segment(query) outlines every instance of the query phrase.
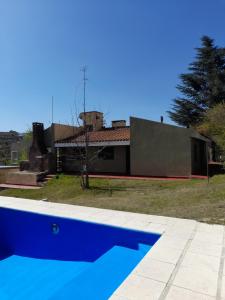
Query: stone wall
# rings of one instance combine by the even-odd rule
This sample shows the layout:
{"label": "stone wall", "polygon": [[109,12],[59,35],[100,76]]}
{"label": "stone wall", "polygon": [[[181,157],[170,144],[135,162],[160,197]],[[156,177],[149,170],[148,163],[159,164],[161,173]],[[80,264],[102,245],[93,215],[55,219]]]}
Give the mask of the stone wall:
{"label": "stone wall", "polygon": [[13,166],[5,166],[1,167],[0,165],[0,184],[2,183],[6,183],[7,174],[11,172],[15,172],[15,171],[19,170],[19,167]]}

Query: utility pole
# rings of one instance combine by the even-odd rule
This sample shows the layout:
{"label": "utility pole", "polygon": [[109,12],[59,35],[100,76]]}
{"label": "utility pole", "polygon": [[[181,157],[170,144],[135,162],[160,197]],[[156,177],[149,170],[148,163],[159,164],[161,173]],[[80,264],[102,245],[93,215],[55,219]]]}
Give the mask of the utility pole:
{"label": "utility pole", "polygon": [[85,176],[85,184],[84,188],[89,188],[89,184],[88,167],[88,159],[89,161],[88,154],[88,129],[86,123],[86,83],[87,79],[86,75],[87,67],[85,66],[83,66],[81,70],[83,73],[83,106],[84,118],[83,122],[85,134],[85,157],[83,169],[82,171],[84,172]]}

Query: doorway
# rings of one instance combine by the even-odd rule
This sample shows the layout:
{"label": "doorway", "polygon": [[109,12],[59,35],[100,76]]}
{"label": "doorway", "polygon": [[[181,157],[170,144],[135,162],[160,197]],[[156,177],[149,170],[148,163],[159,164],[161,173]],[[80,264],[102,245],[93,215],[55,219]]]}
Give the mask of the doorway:
{"label": "doorway", "polygon": [[206,142],[199,139],[193,138],[191,140],[191,147],[192,165],[192,175],[207,175],[207,146]]}

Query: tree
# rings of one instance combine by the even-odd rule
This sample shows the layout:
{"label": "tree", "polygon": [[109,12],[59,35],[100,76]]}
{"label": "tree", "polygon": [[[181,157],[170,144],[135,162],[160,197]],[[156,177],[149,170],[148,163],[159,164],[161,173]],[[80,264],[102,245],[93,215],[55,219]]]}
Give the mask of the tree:
{"label": "tree", "polygon": [[31,146],[32,140],[32,131],[29,127],[29,129],[27,129],[23,136],[23,139],[21,143],[21,148],[19,156],[19,160],[21,161],[28,160],[28,155],[29,147]]}
{"label": "tree", "polygon": [[202,43],[201,47],[196,49],[197,51],[196,60],[188,66],[189,73],[183,74],[180,75],[181,83],[176,87],[184,97],[179,97],[173,100],[172,110],[168,112],[170,118],[178,124],[184,126],[195,126],[201,123],[204,118],[204,115],[207,110],[217,104],[222,103],[225,99],[225,48],[220,48],[214,45],[214,40],[207,36],[203,36],[201,39]]}
{"label": "tree", "polygon": [[225,105],[224,103],[220,103],[207,111],[204,118],[203,122],[198,126],[198,131],[203,134],[210,137],[214,140],[216,144],[219,148],[222,155],[224,158],[225,150]]}

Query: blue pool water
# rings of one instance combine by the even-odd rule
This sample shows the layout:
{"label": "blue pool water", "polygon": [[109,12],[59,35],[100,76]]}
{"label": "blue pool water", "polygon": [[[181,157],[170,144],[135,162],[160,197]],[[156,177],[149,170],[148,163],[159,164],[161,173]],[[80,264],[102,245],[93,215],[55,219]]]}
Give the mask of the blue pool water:
{"label": "blue pool water", "polygon": [[24,299],[41,300],[48,299],[52,300],[67,299],[101,300],[108,299],[155,243],[159,239],[160,235],[125,229],[88,222],[33,213],[4,208],[0,208],[0,300],[20,300]]}

